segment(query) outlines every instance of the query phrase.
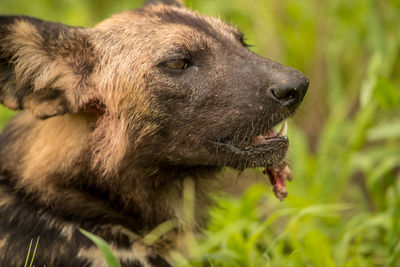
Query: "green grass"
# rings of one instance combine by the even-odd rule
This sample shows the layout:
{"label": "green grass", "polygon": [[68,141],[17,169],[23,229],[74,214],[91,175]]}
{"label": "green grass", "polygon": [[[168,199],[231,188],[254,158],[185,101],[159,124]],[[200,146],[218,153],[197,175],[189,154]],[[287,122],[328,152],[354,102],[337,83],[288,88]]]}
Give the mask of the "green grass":
{"label": "green grass", "polygon": [[[400,90],[400,2],[396,0],[325,0],[265,0],[233,1],[193,0],[186,3],[204,14],[217,15],[241,28],[254,51],[262,55],[297,68],[306,74],[311,80],[311,86],[298,115],[289,125],[290,150],[289,161],[295,180],[288,184],[289,197],[282,203],[274,198],[270,187],[260,184],[250,187],[241,197],[217,196],[217,205],[210,210],[211,220],[203,234],[195,237],[189,235],[187,239],[188,254],[173,254],[178,266],[314,266],[400,266]],[[113,13],[123,9],[140,6],[138,2],[119,1],[115,3],[99,0],[70,0],[57,3],[45,0],[32,3],[20,0],[2,0],[0,7],[1,13],[22,13],[77,25],[90,26]],[[12,114],[0,109],[0,128]],[[163,228],[146,238],[147,242],[154,242],[154,236],[161,236]],[[253,171],[251,175],[262,176],[261,172]],[[174,223],[166,223],[168,230]]]}
{"label": "green grass", "polygon": [[37,249],[38,244],[40,239],[40,237],[38,237],[36,241],[35,247],[32,254],[32,257],[30,253],[31,251],[33,239],[31,239],[29,246],[28,251],[25,262],[24,267],[27,267],[29,259],[30,259],[30,262],[29,267],[35,266],[33,265]]}
{"label": "green grass", "polygon": [[107,263],[110,267],[121,267],[120,263],[119,262],[113,253],[111,249],[107,243],[101,238],[83,229],[79,229],[79,231],[94,243],[98,247],[105,259]]}
{"label": "green grass", "polygon": [[2,106],[0,106],[0,129],[2,129],[8,121],[10,118],[10,117],[15,113],[7,109]]}

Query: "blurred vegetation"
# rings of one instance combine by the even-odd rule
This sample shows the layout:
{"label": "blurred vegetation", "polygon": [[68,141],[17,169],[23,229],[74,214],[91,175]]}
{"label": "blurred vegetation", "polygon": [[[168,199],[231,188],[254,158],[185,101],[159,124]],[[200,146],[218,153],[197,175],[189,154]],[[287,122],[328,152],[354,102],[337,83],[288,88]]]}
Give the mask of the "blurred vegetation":
{"label": "blurred vegetation", "polygon": [[[220,17],[226,21],[236,25],[245,33],[247,42],[253,45],[252,50],[264,56],[297,68],[310,78],[311,86],[299,114],[289,126],[289,136],[291,143],[289,162],[295,178],[288,186],[289,196],[282,204],[275,199],[269,186],[261,184],[250,187],[246,193],[239,197],[226,196],[217,198],[219,205],[210,209],[211,220],[204,234],[199,237],[187,239],[189,249],[186,255],[174,254],[179,266],[250,266],[400,266],[400,72],[400,1],[396,0],[307,0],[218,0],[190,0],[185,4],[201,13]],[[114,13],[126,9],[139,7],[141,3],[137,1],[75,0],[61,0],[56,2],[48,0],[27,1],[17,0],[1,0],[0,13],[25,14],[72,25],[91,26]],[[10,112],[0,109],[0,128],[10,116]],[[260,177],[261,170],[251,170],[246,176]]]}

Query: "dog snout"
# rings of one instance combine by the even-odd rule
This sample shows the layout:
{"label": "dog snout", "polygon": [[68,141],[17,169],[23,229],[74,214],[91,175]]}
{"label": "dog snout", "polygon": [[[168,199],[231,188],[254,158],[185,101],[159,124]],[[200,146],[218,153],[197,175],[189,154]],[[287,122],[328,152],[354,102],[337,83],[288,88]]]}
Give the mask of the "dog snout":
{"label": "dog snout", "polygon": [[276,82],[268,87],[268,97],[274,101],[293,111],[297,108],[297,107],[302,101],[307,91],[309,85],[309,81],[307,77],[300,73],[296,71],[296,75],[292,75],[292,77],[287,77],[279,82]]}

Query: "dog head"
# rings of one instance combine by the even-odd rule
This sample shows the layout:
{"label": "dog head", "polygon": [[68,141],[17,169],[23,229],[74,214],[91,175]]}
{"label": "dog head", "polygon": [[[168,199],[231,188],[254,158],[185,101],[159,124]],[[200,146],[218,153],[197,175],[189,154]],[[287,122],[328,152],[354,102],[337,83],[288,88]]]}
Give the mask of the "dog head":
{"label": "dog head", "polygon": [[92,128],[91,145],[94,165],[106,172],[118,169],[122,163],[155,166],[161,165],[176,166],[229,166],[240,169],[251,167],[276,165],[283,161],[288,148],[287,136],[274,133],[273,127],[293,115],[308,89],[308,79],[297,70],[261,57],[251,52],[243,40],[243,35],[238,29],[215,18],[200,15],[184,8],[177,1],[149,1],[143,8],[118,14],[91,29],[77,28],[26,17],[0,17],[0,102],[12,109],[29,109],[39,120],[72,113],[81,113],[95,118],[96,123]]}

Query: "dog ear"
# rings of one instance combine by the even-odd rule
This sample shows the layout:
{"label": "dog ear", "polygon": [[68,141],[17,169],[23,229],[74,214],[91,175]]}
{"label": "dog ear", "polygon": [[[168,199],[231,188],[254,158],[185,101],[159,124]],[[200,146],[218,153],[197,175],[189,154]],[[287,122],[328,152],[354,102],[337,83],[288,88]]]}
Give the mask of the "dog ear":
{"label": "dog ear", "polygon": [[67,113],[77,112],[89,99],[90,75],[94,66],[93,50],[83,29],[72,27],[57,23],[48,22],[25,16],[0,16],[0,103],[11,109],[29,109],[33,114],[42,119]]}
{"label": "dog ear", "polygon": [[184,3],[183,0],[147,0],[144,5],[145,6],[158,4],[171,5],[171,6],[184,7]]}

